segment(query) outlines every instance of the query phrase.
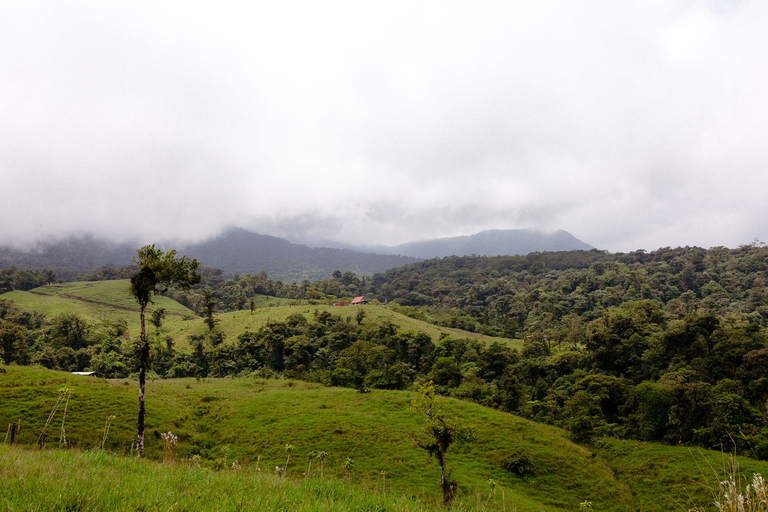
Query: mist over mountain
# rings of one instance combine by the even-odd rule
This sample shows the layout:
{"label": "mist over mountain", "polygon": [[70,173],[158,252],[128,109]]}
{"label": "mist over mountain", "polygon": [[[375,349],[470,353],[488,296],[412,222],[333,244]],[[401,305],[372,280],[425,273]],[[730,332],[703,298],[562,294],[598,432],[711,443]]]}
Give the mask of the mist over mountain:
{"label": "mist over mountain", "polygon": [[[471,235],[404,244],[395,246],[356,247],[330,242],[334,247],[312,247],[272,236],[254,233],[240,228],[232,228],[206,241],[171,247],[157,246],[165,250],[176,248],[179,254],[198,259],[202,265],[222,269],[228,275],[266,273],[273,279],[288,283],[329,278],[335,270],[368,276],[424,259],[447,256],[482,255],[523,255],[532,252],[586,250],[593,248],[563,230],[549,234],[533,230],[493,230]],[[131,264],[138,247],[136,243],[115,243],[90,236],[39,243],[34,250],[24,251],[8,247],[0,247],[0,268],[15,266],[21,269],[52,269],[59,279],[72,280],[80,273],[91,271],[105,265],[123,266]]]}
{"label": "mist over mountain", "polygon": [[69,281],[76,277],[80,273],[89,271],[110,264],[119,267],[132,264],[132,259],[136,254],[137,245],[129,243],[115,243],[89,235],[81,237],[71,237],[61,240],[40,242],[30,250],[22,250],[8,246],[0,246],[0,268],[15,266],[20,269],[50,269],[54,271],[58,279]]}
{"label": "mist over mountain", "polygon": [[389,254],[385,255],[348,249],[313,247],[294,243],[281,238],[250,232],[240,228],[233,228],[212,239],[183,247],[179,252],[199,260],[204,265],[222,269],[228,274],[252,274],[264,271],[274,279],[289,282],[299,282],[305,279],[316,280],[329,278],[335,270],[370,275],[383,272],[387,269],[415,262],[417,258]]}
{"label": "mist over mountain", "polygon": [[437,257],[478,255],[485,256],[514,255],[524,255],[534,252],[545,252],[579,250],[590,250],[592,246],[581,241],[568,232],[561,230],[550,233],[529,229],[515,229],[511,230],[488,230],[473,235],[453,237],[417,242],[407,243],[394,246],[381,246],[364,248],[382,254],[397,254],[425,259]]}

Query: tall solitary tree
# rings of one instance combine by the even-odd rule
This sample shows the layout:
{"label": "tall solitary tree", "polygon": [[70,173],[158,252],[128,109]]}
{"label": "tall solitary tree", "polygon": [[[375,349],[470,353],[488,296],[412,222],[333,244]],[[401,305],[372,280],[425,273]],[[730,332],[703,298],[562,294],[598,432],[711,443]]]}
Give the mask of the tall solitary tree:
{"label": "tall solitary tree", "polygon": [[138,271],[131,279],[129,291],[139,304],[140,308],[140,325],[139,396],[137,447],[137,454],[143,458],[144,446],[145,393],[146,370],[149,358],[149,345],[146,332],[145,321],[145,310],[155,294],[166,292],[169,286],[175,285],[184,289],[188,289],[201,281],[201,277],[196,271],[200,263],[195,259],[190,259],[186,257],[176,258],[176,250],[165,252],[148,245],[137,250],[137,256],[133,259],[139,267]]}

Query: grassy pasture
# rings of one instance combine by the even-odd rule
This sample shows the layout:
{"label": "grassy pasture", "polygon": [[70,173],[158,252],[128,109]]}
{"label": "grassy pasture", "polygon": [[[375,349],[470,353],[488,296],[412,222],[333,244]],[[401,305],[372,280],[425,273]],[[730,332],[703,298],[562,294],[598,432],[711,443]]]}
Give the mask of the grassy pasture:
{"label": "grassy pasture", "polygon": [[[147,385],[147,457],[156,461],[164,459],[163,444],[158,433],[171,431],[179,437],[178,462],[199,453],[204,468],[217,460],[238,461],[243,471],[236,476],[174,465],[132,461],[88,454],[58,455],[44,451],[35,453],[36,460],[61,460],[60,465],[95,464],[95,474],[133,463],[133,471],[170,481],[199,481],[214,486],[223,485],[280,487],[266,492],[286,492],[301,504],[319,489],[320,469],[316,460],[308,472],[310,451],[328,452],[323,470],[325,478],[335,482],[349,478],[350,483],[336,489],[339,509],[328,504],[305,510],[342,510],[354,503],[348,493],[373,500],[380,499],[385,471],[387,497],[376,510],[434,509],[439,501],[439,467],[405,435],[418,427],[419,419],[409,408],[413,393],[382,390],[363,395],[349,389],[323,387],[298,381],[245,379],[155,380]],[[452,450],[449,460],[462,492],[458,510],[482,508],[489,496],[488,478],[500,485],[488,503],[489,510],[547,511],[576,510],[587,499],[596,510],[688,510],[692,505],[709,506],[713,499],[710,488],[716,488],[719,470],[724,468],[723,455],[713,452],[625,441],[604,440],[595,450],[570,443],[561,430],[467,402],[446,399],[450,411],[477,426],[478,442]],[[107,452],[129,455],[135,434],[137,383],[125,380],[108,381],[33,368],[8,366],[0,376],[0,424],[4,429],[11,421],[22,419],[21,443],[33,446],[62,386],[73,389],[65,423],[67,438],[80,451],[99,446],[107,415],[116,415],[107,442]],[[518,448],[527,452],[534,470],[522,477],[503,470],[501,462]],[[255,484],[256,467],[272,478],[275,466],[286,467],[286,444],[293,445],[286,482],[270,480]],[[12,450],[0,454],[1,482],[10,479],[9,456],[15,465],[36,464]],[[104,500],[118,500],[117,510],[131,502],[120,486],[139,486],[126,477]],[[768,473],[768,463],[738,458],[743,474]],[[62,417],[61,409],[48,429],[46,449],[57,446]],[[43,473],[38,487],[30,483],[27,492],[47,493],[49,473]],[[85,476],[71,476],[73,489],[104,485],[79,483]],[[349,456],[356,462],[350,476],[340,464]],[[234,506],[211,498],[210,508]],[[84,494],[69,490],[61,495],[73,499]],[[193,497],[206,492],[194,486],[188,492]],[[289,503],[283,494],[274,503]],[[242,494],[243,504],[253,503]]]}
{"label": "grassy pasture", "polygon": [[[300,382],[253,379],[222,379],[206,380],[182,379],[150,382],[147,387],[147,453],[152,459],[163,459],[163,442],[153,433],[171,431],[179,437],[179,460],[198,452],[204,460],[237,459],[245,471],[253,473],[258,464],[264,474],[273,473],[276,466],[284,467],[287,459],[286,443],[295,447],[288,465],[289,480],[301,480],[308,469],[307,453],[321,450],[330,454],[323,467],[327,478],[346,478],[341,463],[349,456],[356,462],[350,478],[364,487],[376,489],[382,482],[382,472],[386,472],[387,489],[396,495],[404,495],[431,506],[439,501],[439,467],[405,435],[418,427],[419,420],[408,406],[414,394],[382,390],[363,395],[349,389],[320,387]],[[463,492],[461,502],[468,507],[487,500],[489,477],[504,487],[505,504],[518,510],[572,510],[587,497],[596,503],[630,504],[631,497],[626,487],[612,477],[611,469],[587,450],[565,440],[561,431],[470,403],[448,399],[450,411],[477,425],[478,442],[455,450],[450,459]],[[136,383],[77,377],[61,372],[10,366],[0,376],[0,424],[4,427],[17,418],[22,420],[21,443],[33,445],[62,386],[73,389],[65,425],[71,444],[83,450],[99,446],[107,415],[116,415],[107,443],[108,451],[128,455],[134,437],[137,394]],[[502,469],[499,462],[509,453],[523,445],[529,452],[535,465],[535,474],[521,478]],[[61,409],[48,430],[46,447],[57,447],[62,416]],[[502,505],[500,489],[489,505],[492,509]],[[310,472],[312,480],[320,477],[317,461]],[[552,488],[570,481],[566,488]],[[626,510],[614,505],[608,509]]]}
{"label": "grassy pasture", "polygon": [[160,510],[189,511],[214,511],[243,510],[313,512],[360,510],[384,510],[399,512],[439,510],[402,495],[382,493],[357,483],[334,479],[313,479],[309,480],[283,479],[270,474],[259,474],[252,470],[218,472],[183,464],[159,464],[153,461],[121,457],[100,451],[82,451],[68,450],[36,451],[0,446],[0,507],[10,510],[60,511],[98,510],[113,511]]}
{"label": "grassy pasture", "polygon": [[[65,283],[43,286],[30,291],[13,291],[3,294],[0,298],[10,300],[22,309],[40,312],[51,317],[66,313],[74,313],[92,322],[125,320],[128,326],[130,336],[138,337],[140,326],[138,305],[128,292],[129,280],[116,280],[114,281],[82,282]],[[184,331],[190,322],[189,318],[197,318],[194,312],[169,298],[158,296],[148,309],[150,313],[161,306],[169,313],[164,322],[175,331]]]}

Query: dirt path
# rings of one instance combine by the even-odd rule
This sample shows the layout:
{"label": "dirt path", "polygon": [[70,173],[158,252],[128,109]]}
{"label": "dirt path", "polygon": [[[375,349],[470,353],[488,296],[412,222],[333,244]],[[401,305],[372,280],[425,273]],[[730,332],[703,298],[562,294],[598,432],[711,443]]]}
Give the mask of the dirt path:
{"label": "dirt path", "polygon": [[[67,299],[76,300],[92,304],[104,306],[124,311],[135,312],[139,313],[140,309],[117,305],[101,301],[98,301],[81,297],[67,293],[59,294],[58,297]],[[186,315],[180,313],[170,312],[166,311],[166,315],[178,316],[182,317]],[[147,308],[146,312],[151,314],[152,310],[148,309]],[[46,295],[41,293],[40,293],[40,295]]]}

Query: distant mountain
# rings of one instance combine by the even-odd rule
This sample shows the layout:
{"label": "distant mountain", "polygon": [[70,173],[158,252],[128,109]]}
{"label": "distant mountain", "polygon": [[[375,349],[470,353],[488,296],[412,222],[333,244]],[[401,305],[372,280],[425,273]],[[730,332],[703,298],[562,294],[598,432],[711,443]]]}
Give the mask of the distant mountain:
{"label": "distant mountain", "polygon": [[487,256],[514,255],[524,255],[534,252],[549,252],[593,249],[593,247],[581,241],[568,232],[561,230],[551,233],[535,230],[516,229],[512,230],[490,230],[467,236],[451,237],[419,242],[407,243],[394,246],[369,247],[369,250],[383,254],[397,254],[425,259],[438,257],[478,255]]}
{"label": "distant mountain", "polygon": [[348,249],[324,248],[313,248],[275,237],[253,233],[239,228],[232,228],[215,238],[199,243],[186,246],[179,252],[190,257],[197,258],[202,264],[221,269],[230,274],[254,274],[264,270],[271,278],[289,283],[307,279],[311,281],[329,278],[335,270],[370,275],[382,272],[390,268],[401,266],[417,261],[416,258],[397,255],[385,255]]}
{"label": "distant mountain", "polygon": [[[254,274],[265,270],[270,278],[288,283],[326,279],[336,270],[370,275],[425,259],[456,255],[523,255],[531,252],[585,250],[593,248],[564,231],[548,234],[530,230],[503,230],[485,231],[474,235],[411,243],[394,246],[343,248],[311,247],[271,236],[259,234],[233,227],[218,236],[203,242],[176,247],[179,254],[198,259],[202,265],[222,269],[227,274]],[[15,266],[21,269],[52,269],[60,279],[70,280],[80,273],[92,271],[109,263],[118,267],[131,264],[137,248],[136,244],[117,244],[87,236],[40,244],[35,250],[25,251],[0,246],[0,268]]]}
{"label": "distant mountain", "polygon": [[[417,262],[417,258],[394,255],[385,255],[368,253],[347,249],[312,248],[275,237],[253,233],[238,228],[229,230],[215,238],[199,243],[176,247],[178,254],[198,259],[202,265],[222,269],[227,274],[254,274],[265,270],[270,278],[288,283],[300,282],[305,279],[312,281],[329,278],[335,270],[371,276],[391,268]],[[41,243],[32,251],[22,251],[9,247],[0,247],[0,268],[15,266],[20,269],[52,269],[58,278],[67,281],[71,280],[81,273],[88,272],[109,264],[119,267],[132,264],[138,244],[116,244],[89,236],[60,241]],[[159,248],[167,250],[171,249],[158,244]]]}

